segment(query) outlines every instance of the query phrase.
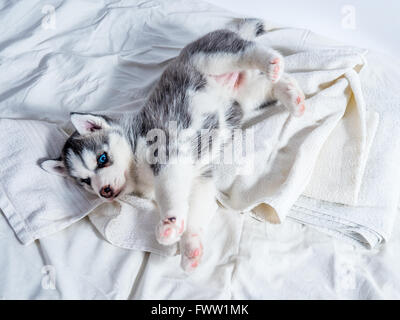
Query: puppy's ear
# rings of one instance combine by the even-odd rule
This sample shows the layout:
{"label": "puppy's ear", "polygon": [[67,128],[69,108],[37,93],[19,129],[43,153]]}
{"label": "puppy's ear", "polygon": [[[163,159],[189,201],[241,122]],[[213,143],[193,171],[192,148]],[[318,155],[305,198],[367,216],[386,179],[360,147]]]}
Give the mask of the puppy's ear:
{"label": "puppy's ear", "polygon": [[110,123],[109,125],[108,120],[106,117],[99,115],[88,114],[78,113],[71,113],[71,121],[74,126],[80,135],[94,132],[95,131],[102,130],[110,128]]}
{"label": "puppy's ear", "polygon": [[50,160],[45,160],[43,161],[39,164],[42,169],[52,174],[54,174],[65,177],[66,175],[67,177],[67,171],[62,160],[58,160],[48,159]]}

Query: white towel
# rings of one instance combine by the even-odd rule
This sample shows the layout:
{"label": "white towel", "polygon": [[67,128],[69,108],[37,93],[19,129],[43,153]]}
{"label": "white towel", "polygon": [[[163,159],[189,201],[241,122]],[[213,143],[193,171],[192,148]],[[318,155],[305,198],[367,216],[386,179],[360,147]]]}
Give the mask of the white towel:
{"label": "white towel", "polygon": [[97,206],[101,201],[86,193],[82,193],[81,189],[70,181],[51,175],[45,175],[37,163],[44,157],[58,157],[66,138],[65,134],[58,129],[56,125],[38,121],[0,119],[0,206],[19,239],[25,244],[58,231],[81,219]]}
{"label": "white towel", "polygon": [[166,246],[160,245],[155,238],[155,227],[159,221],[159,216],[157,207],[154,202],[134,196],[125,196],[117,202],[103,204],[98,207],[89,214],[89,219],[95,226],[100,233],[112,244],[125,249],[132,249],[156,253],[167,256],[176,254],[178,250],[177,244]]}
{"label": "white towel", "polygon": [[[286,55],[286,68],[299,82],[306,95],[306,114],[301,118],[291,118],[284,109],[270,111],[270,115],[247,130],[255,130],[254,134],[256,138],[254,164],[258,171],[249,175],[236,175],[234,166],[221,166],[219,173],[219,188],[221,192],[219,199],[225,206],[239,210],[250,210],[260,203],[267,203],[277,214],[282,222],[298,197],[305,191],[308,196],[327,201],[354,204],[358,194],[365,161],[368,156],[367,137],[374,137],[377,121],[371,121],[372,125],[367,128],[366,113],[358,77],[358,73],[365,63],[365,50],[347,47],[321,45],[315,42],[312,34],[298,29],[276,29],[265,35],[266,42],[280,48]],[[312,180],[311,176],[315,167],[317,168]]]}
{"label": "white towel", "polygon": [[366,163],[358,200],[357,206],[345,206],[329,202],[303,197],[298,200],[289,214],[289,217],[313,226],[323,231],[335,236],[369,248],[373,248],[385,242],[390,238],[398,212],[400,197],[400,172],[399,168],[400,158],[400,92],[399,88],[400,80],[400,63],[382,54],[368,53],[368,64],[360,73],[361,85],[368,110],[373,110],[379,113],[379,126],[372,143],[368,159]]}

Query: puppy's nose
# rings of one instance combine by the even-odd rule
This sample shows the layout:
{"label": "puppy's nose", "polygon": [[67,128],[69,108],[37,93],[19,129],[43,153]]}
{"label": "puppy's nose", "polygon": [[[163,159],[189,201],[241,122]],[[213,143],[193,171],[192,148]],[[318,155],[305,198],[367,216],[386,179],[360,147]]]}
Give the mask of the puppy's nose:
{"label": "puppy's nose", "polygon": [[110,185],[106,185],[108,186],[103,186],[101,190],[100,191],[100,195],[105,198],[109,198],[113,196],[114,192]]}

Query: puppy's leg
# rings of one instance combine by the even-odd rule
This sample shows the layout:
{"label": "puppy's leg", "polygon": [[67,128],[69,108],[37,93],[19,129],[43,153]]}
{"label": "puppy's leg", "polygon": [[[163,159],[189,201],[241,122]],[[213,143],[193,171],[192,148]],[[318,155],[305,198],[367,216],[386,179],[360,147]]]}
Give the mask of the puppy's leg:
{"label": "puppy's leg", "polygon": [[182,238],[180,243],[181,257],[181,267],[187,272],[194,271],[198,266],[203,255],[203,248],[202,239],[206,231],[210,221],[217,208],[216,199],[215,201],[216,192],[215,185],[212,179],[199,179],[194,183],[190,199],[189,206],[188,224],[187,229]]}
{"label": "puppy's leg", "polygon": [[156,237],[159,243],[165,245],[169,245],[178,241],[186,228],[188,209],[189,211],[189,199],[192,182],[193,170],[192,165],[176,163],[178,164],[168,164],[160,170],[159,174],[155,178],[155,195],[156,201],[159,207],[161,221],[159,223],[156,229]]}
{"label": "puppy's leg", "polygon": [[285,107],[295,116],[300,116],[304,114],[305,110],[305,97],[303,92],[295,79],[287,74],[283,74],[279,82],[274,85],[272,91],[273,96],[277,99],[282,102]]}
{"label": "puppy's leg", "polygon": [[213,53],[209,53],[199,52],[193,55],[192,60],[195,66],[202,72],[207,75],[221,75],[228,74],[250,69],[257,69],[265,73],[268,78],[271,82],[276,83],[280,78],[284,69],[284,60],[280,53],[275,50],[269,48],[265,48],[253,42],[245,42],[248,43],[240,52],[231,52],[229,47],[224,51]]}

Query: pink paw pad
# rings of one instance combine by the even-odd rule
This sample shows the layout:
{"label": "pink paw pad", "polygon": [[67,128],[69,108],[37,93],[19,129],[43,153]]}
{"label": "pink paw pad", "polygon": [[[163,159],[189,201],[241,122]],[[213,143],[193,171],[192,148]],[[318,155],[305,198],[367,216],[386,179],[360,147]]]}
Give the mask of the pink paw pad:
{"label": "pink paw pad", "polygon": [[184,219],[181,220],[175,217],[169,217],[162,220],[157,227],[156,232],[156,236],[159,243],[165,245],[169,245],[179,241],[181,236],[184,231]]}
{"label": "pink paw pad", "polygon": [[187,272],[191,272],[199,266],[203,255],[203,247],[198,233],[194,233],[192,234],[188,234],[184,237],[183,241],[185,241],[183,250],[182,255],[181,265],[183,269]]}
{"label": "pink paw pad", "polygon": [[169,228],[165,230],[163,235],[165,236],[163,237],[168,237],[171,233],[172,230]]}
{"label": "pink paw pad", "polygon": [[198,249],[196,249],[191,252],[190,251],[189,257],[192,258],[198,257],[200,254],[200,249],[196,248]]}
{"label": "pink paw pad", "polygon": [[275,58],[269,62],[270,64],[269,73],[268,71],[269,77],[272,81],[272,82],[276,82],[280,76],[281,74],[282,69],[281,62],[280,58]]}

